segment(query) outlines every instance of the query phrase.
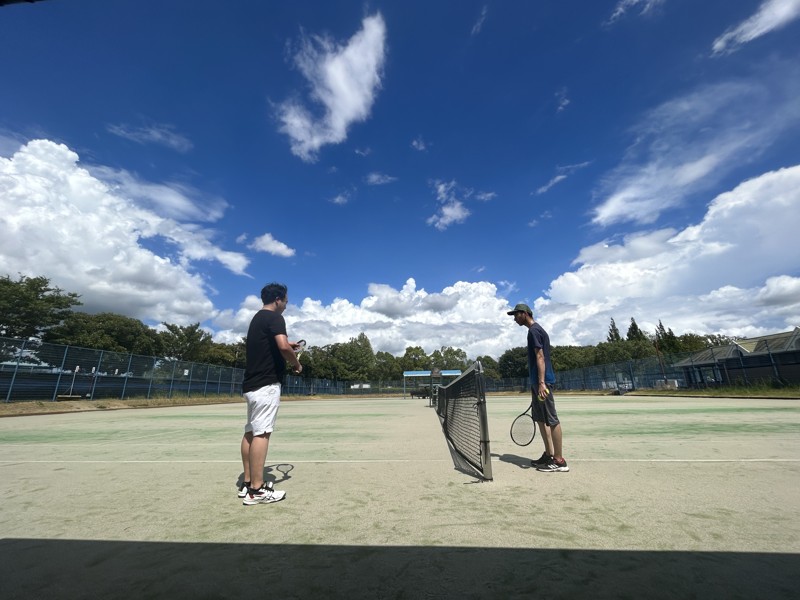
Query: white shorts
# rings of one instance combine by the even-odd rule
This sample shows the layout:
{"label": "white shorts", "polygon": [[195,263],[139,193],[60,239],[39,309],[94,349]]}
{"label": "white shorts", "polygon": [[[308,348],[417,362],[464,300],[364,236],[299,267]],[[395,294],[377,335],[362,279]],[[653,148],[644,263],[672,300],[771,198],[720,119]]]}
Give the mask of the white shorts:
{"label": "white shorts", "polygon": [[273,431],[280,404],[281,387],[280,383],[275,383],[244,394],[247,405],[247,422],[245,426],[245,433],[250,432],[256,436]]}

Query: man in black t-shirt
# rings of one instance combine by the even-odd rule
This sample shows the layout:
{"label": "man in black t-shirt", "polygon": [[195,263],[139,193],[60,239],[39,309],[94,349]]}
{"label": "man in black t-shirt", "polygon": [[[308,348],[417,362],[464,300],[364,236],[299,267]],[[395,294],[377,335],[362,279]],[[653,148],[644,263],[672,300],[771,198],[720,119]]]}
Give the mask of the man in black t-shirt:
{"label": "man in black t-shirt", "polygon": [[275,502],[285,498],[285,491],[273,490],[271,482],[264,483],[263,472],[271,436],[280,404],[281,387],[284,381],[287,362],[291,364],[296,375],[303,371],[295,353],[296,345],[288,341],[283,313],[288,303],[287,288],[284,284],[272,283],[264,287],[261,292],[263,307],[253,318],[249,327],[246,342],[246,366],[243,383],[243,390],[247,405],[247,422],[241,444],[241,452],[244,471],[244,483],[239,489],[238,496],[243,499],[243,505]]}

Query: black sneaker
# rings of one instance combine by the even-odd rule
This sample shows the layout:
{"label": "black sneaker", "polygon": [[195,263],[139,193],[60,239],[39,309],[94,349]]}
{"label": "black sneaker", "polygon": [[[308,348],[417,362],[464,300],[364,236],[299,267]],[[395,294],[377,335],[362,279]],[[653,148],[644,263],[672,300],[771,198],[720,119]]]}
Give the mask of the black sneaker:
{"label": "black sneaker", "polygon": [[562,458],[560,463],[553,458],[551,456],[545,465],[537,467],[537,470],[543,472],[568,472],[569,468],[566,460]]}
{"label": "black sneaker", "polygon": [[537,468],[545,465],[553,458],[544,451],[540,458],[536,460],[532,460],[530,463],[533,468]]}

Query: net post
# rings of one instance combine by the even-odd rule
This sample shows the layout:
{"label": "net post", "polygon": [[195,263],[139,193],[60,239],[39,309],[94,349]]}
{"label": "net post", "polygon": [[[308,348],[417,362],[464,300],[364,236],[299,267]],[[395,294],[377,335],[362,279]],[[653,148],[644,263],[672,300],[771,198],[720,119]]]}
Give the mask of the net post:
{"label": "net post", "polygon": [[478,375],[477,381],[478,403],[478,414],[480,423],[481,435],[481,456],[482,470],[485,478],[489,480],[493,480],[491,462],[490,443],[488,434],[489,430],[486,403],[485,383],[483,367],[480,361],[476,361],[475,364]]}

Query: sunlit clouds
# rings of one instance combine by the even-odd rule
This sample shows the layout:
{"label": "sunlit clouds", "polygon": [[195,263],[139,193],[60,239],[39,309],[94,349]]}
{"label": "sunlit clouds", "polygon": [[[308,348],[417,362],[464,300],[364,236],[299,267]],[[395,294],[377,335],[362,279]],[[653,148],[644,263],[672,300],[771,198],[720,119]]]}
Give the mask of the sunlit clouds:
{"label": "sunlit clouds", "polygon": [[[340,143],[346,139],[348,128],[353,124],[367,119],[381,85],[382,71],[385,58],[386,28],[382,15],[378,14],[363,19],[362,29],[343,45],[324,36],[302,37],[300,50],[294,56],[296,66],[311,87],[309,99],[313,108],[309,108],[305,102],[296,99],[286,100],[278,109],[282,132],[290,137],[291,152],[305,161],[316,161],[317,152],[325,145]],[[316,117],[313,111],[321,107],[321,114]]]}
{"label": "sunlit clouds", "polygon": [[731,53],[737,50],[743,45],[774,31],[782,28],[792,21],[800,18],[800,0],[765,0],[754,14],[743,22],[731,28],[712,42],[712,55],[722,55]]}

